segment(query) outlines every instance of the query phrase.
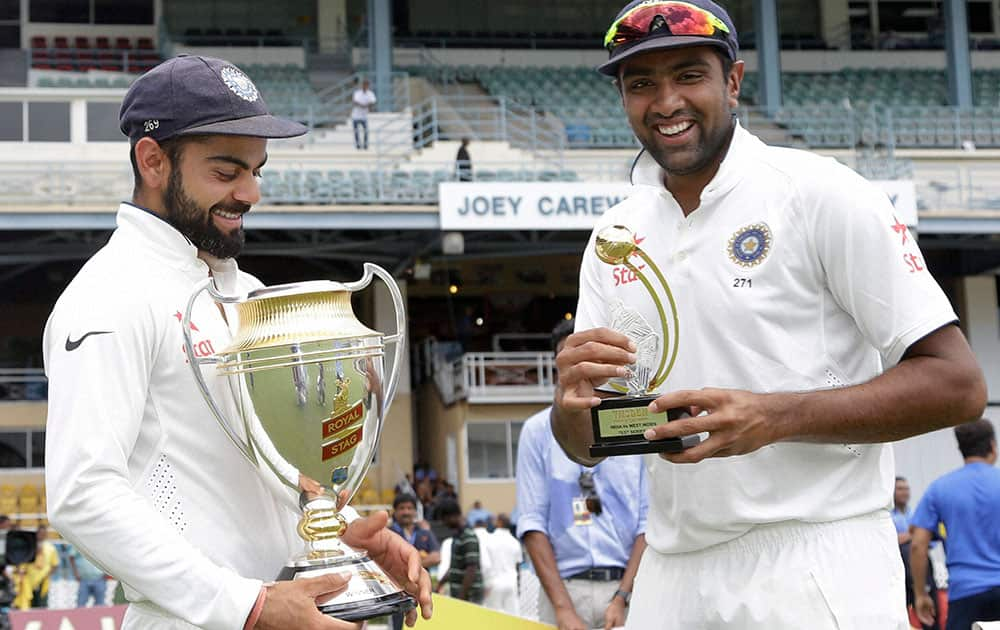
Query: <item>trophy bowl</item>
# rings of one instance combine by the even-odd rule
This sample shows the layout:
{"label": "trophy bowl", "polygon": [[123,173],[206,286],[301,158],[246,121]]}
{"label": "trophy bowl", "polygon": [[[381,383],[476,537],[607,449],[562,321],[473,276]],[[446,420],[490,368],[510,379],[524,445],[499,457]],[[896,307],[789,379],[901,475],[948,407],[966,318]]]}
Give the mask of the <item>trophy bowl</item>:
{"label": "trophy bowl", "polygon": [[[197,295],[206,289],[216,302],[234,304],[239,324],[230,344],[210,358],[195,358],[187,321],[182,324],[189,360],[208,406],[237,448],[258,468],[269,467],[297,499],[302,511],[297,530],[304,544],[279,573],[278,580],[299,579],[331,573],[349,573],[351,578],[345,591],[318,605],[322,612],[351,622],[412,609],[417,604],[363,551],[349,547],[340,538],[348,526],[338,509],[338,500],[350,500],[359,489],[375,455],[387,410],[394,396],[402,354],[405,321],[402,298],[393,278],[378,266],[366,263],[364,277],[356,283],[319,281],[264,287],[239,297],[218,295],[210,281],[200,285],[191,297],[184,319],[188,320]],[[373,276],[379,276],[389,287],[396,313],[396,334],[388,336],[367,327],[357,319],[351,306],[351,294],[369,285]],[[216,401],[200,368],[204,364],[214,364],[217,376],[225,379],[231,401]],[[387,380],[384,357],[386,342],[395,343],[395,358]]]}

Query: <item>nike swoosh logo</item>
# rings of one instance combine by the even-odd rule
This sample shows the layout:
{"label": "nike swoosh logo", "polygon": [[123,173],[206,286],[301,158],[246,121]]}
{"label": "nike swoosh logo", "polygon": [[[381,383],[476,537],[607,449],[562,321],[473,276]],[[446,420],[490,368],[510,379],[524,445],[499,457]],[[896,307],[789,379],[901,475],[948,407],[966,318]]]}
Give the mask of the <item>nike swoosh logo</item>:
{"label": "nike swoosh logo", "polygon": [[72,341],[68,335],[65,344],[65,349],[67,352],[71,352],[77,349],[88,336],[95,335],[109,334],[114,331],[92,331],[85,334],[77,340]]}

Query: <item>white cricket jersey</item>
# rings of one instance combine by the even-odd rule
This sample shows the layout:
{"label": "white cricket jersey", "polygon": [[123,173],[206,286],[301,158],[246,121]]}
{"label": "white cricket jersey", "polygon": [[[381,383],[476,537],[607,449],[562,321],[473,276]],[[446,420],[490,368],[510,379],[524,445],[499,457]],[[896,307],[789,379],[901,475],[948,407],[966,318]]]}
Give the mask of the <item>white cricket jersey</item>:
{"label": "white cricket jersey", "polygon": [[[131,605],[125,627],[148,629],[201,627],[222,630],[242,628],[264,580],[271,581],[301,543],[294,531],[298,516],[290,493],[266,465],[262,471],[248,463],[213,418],[198,388],[182,346],[181,318],[194,286],[209,275],[210,267],[198,257],[195,246],[163,220],[132,205],[122,203],[110,242],[85,264],[57,302],[44,331],[44,351],[49,390],[47,430],[46,483],[50,520],[62,535],[122,582]],[[190,326],[197,356],[207,356],[229,344],[230,330],[214,302],[203,292],[194,308]],[[261,285],[255,278],[239,271],[232,260],[212,261],[211,274],[223,294],[243,293]],[[210,367],[202,369],[219,401],[232,401]],[[284,478],[297,480],[297,470],[281,470]],[[235,310],[227,309],[228,321],[235,323]]]}
{"label": "white cricket jersey", "polygon": [[[633,174],[634,193],[602,217],[590,239],[582,262],[576,331],[609,325],[616,299],[637,310],[654,330],[661,330],[660,318],[643,281],[624,267],[601,262],[594,253],[595,235],[604,226],[622,224],[635,231],[635,240],[661,270],[676,302],[676,330],[668,299],[652,271],[637,256],[632,259],[660,295],[668,321],[668,338],[660,343],[669,351],[676,340],[676,361],[660,392],[709,387],[742,389],[760,393],[819,390],[866,382],[898,362],[910,344],[957,319],[949,302],[927,269],[915,240],[897,218],[886,194],[837,161],[798,150],[770,147],[737,125],[728,153],[715,177],[702,192],[700,207],[687,217],[664,186],[662,170],[648,154],[641,157]],[[647,455],[651,497],[646,542],[660,553],[690,552],[733,539],[759,524],[786,521],[825,522],[869,513],[890,506],[895,469],[890,445],[778,443],[746,455],[678,465]]]}

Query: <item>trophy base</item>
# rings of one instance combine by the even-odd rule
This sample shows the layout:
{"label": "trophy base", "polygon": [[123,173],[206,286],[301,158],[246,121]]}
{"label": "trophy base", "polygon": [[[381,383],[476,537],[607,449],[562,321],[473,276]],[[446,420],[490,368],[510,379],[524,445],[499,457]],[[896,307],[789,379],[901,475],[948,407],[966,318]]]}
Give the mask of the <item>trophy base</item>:
{"label": "trophy base", "polygon": [[642,439],[618,442],[593,443],[589,448],[590,457],[605,457],[623,455],[658,453],[677,453],[698,444],[702,441],[700,434],[653,441]]}
{"label": "trophy base", "polygon": [[319,611],[342,621],[355,622],[400,613],[404,614],[416,607],[416,600],[403,591],[394,595],[386,596],[370,603],[360,606],[353,605],[329,606],[320,606]]}
{"label": "trophy base", "polygon": [[600,405],[591,409],[592,427],[595,443],[589,447],[590,457],[604,457],[622,455],[680,452],[701,442],[700,435],[694,435],[650,441],[643,438],[643,433],[648,429],[685,416],[687,410],[680,408],[670,409],[664,412],[651,413],[647,407],[657,396],[625,396],[618,398],[604,399]]}
{"label": "trophy base", "polygon": [[404,613],[416,607],[416,600],[398,587],[392,579],[365,554],[360,553],[324,560],[286,565],[277,576],[278,581],[310,578],[332,573],[351,575],[347,590],[317,605],[320,612],[344,621],[355,622],[398,613]]}

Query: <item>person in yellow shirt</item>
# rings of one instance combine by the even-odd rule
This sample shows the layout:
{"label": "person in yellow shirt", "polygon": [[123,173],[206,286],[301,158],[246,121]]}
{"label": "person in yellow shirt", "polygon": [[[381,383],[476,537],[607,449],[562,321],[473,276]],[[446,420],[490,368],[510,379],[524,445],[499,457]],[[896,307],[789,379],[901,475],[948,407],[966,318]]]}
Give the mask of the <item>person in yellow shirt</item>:
{"label": "person in yellow shirt", "polygon": [[[15,607],[22,609],[29,608],[48,608],[48,596],[51,574],[59,565],[59,557],[57,549],[48,539],[47,527],[43,525],[37,528],[37,550],[35,560],[18,566],[17,573],[19,577],[18,584],[18,595],[15,601]],[[27,593],[31,593],[29,601]]]}

